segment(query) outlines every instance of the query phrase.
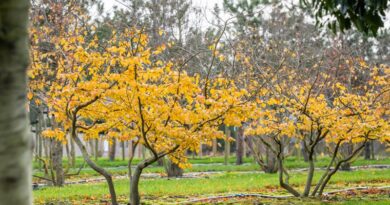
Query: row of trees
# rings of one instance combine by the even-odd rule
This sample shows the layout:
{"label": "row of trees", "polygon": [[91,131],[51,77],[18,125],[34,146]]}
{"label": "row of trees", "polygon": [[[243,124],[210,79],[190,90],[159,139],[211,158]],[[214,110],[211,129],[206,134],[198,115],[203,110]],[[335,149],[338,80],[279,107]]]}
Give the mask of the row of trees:
{"label": "row of trees", "polygon": [[[182,168],[188,166],[186,151],[199,152],[201,145],[215,146],[216,139],[230,140],[228,125],[238,127],[238,131],[267,149],[266,161],[254,148],[256,160],[265,171],[278,172],[280,185],[295,196],[321,195],[328,182],[341,166],[351,161],[372,140],[389,142],[388,108],[390,67],[383,65],[370,65],[360,55],[380,61],[383,55],[366,55],[372,47],[358,53],[348,52],[353,48],[342,35],[337,37],[339,44],[327,45],[332,37],[312,38],[314,26],[304,22],[305,10],[297,9],[286,13],[281,11],[282,4],[277,4],[273,10],[274,19],[267,20],[258,15],[254,22],[251,14],[237,13],[233,4],[225,8],[237,17],[224,21],[217,17],[213,27],[204,29],[188,20],[192,14],[200,16],[199,12],[190,13],[192,7],[190,1],[134,1],[124,2],[126,9],[116,9],[113,16],[93,19],[88,11],[91,7],[101,8],[99,1],[44,1],[33,4],[31,19],[31,67],[29,71],[29,100],[47,116],[42,118],[39,132],[49,139],[51,165],[55,171],[53,179],[58,185],[63,185],[64,173],[62,163],[64,143],[70,143],[73,151],[75,145],[79,148],[87,164],[106,179],[113,204],[117,204],[115,188],[111,174],[92,159],[86,147],[85,142],[102,138],[110,142],[116,141],[129,142],[132,153],[139,144],[152,153],[132,169],[132,156],[129,161],[130,204],[140,204],[138,185],[142,170],[166,156],[174,164]],[[288,171],[284,166],[284,161],[287,157],[285,150],[291,143],[302,144],[303,152],[308,158],[309,167],[305,189],[301,194],[288,183]],[[321,179],[312,190],[315,167],[314,153],[320,145],[328,148],[332,159]],[[223,123],[226,127],[225,136],[220,127]],[[215,7],[215,12],[218,17],[221,9]],[[386,47],[378,52],[387,52]],[[296,30],[285,30],[291,26]],[[50,121],[49,126],[44,120]]]}

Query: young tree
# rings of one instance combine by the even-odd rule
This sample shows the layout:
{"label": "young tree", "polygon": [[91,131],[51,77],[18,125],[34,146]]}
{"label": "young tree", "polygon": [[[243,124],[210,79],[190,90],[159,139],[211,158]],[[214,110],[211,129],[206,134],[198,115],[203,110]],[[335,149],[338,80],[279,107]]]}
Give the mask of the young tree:
{"label": "young tree", "polygon": [[[389,92],[388,87],[389,69],[385,66],[380,67],[368,68],[363,67],[370,75],[369,85],[359,88],[359,92],[348,91],[345,86],[338,82],[330,81],[330,76],[321,68],[312,81],[307,80],[305,84],[297,86],[292,84],[279,83],[275,88],[273,97],[268,100],[265,105],[259,107],[258,118],[253,124],[253,128],[247,131],[251,134],[262,134],[271,137],[271,143],[264,142],[274,153],[278,159],[279,185],[295,196],[314,196],[321,195],[332,176],[338,171],[342,164],[350,161],[359,154],[369,140],[385,141],[389,136],[387,132],[389,124],[386,120],[388,114],[385,108],[386,103],[380,100],[385,93]],[[284,150],[286,145],[285,140],[294,137],[301,141],[308,156],[309,167],[304,191],[300,193],[288,183],[288,175],[283,163],[286,157]],[[331,153],[331,160],[321,178],[311,190],[315,168],[314,153],[320,142],[325,142]],[[341,146],[347,143],[351,144],[353,150],[347,155],[340,155]],[[289,78],[297,78],[297,74],[289,73]]]}
{"label": "young tree", "polygon": [[[54,48],[47,53],[41,54],[38,49],[33,49],[33,64],[28,76],[32,79],[30,85],[30,91],[39,96],[48,104],[50,114],[53,116],[52,128],[47,130],[42,133],[47,137],[52,138],[59,142],[59,146],[62,152],[62,143],[67,143],[67,135],[77,144],[87,164],[97,172],[106,178],[111,196],[112,204],[117,204],[116,200],[116,196],[111,174],[92,161],[86,148],[79,135],[84,133],[84,141],[96,138],[91,138],[91,133],[99,133],[103,132],[107,129],[104,124],[105,114],[104,98],[106,91],[115,86],[115,81],[112,80],[112,74],[110,66],[111,56],[108,56],[103,45],[93,30],[91,25],[87,23],[89,18],[87,14],[82,12],[82,8],[75,4],[68,4],[64,7],[71,7],[73,12],[77,12],[77,16],[72,14],[69,18],[62,19],[68,23],[66,29],[54,30],[49,27],[42,28],[49,37],[48,41]],[[37,33],[33,33],[33,41],[38,41]],[[41,44],[33,43],[33,48],[38,48]],[[62,35],[52,35],[59,33]]]}
{"label": "young tree", "polygon": [[124,41],[119,41],[117,45],[107,48],[111,56],[115,56],[111,62],[122,73],[114,78],[118,84],[107,93],[107,106],[112,112],[107,113],[107,123],[112,125],[108,135],[121,140],[131,140],[137,144],[141,144],[151,152],[151,156],[137,164],[133,174],[129,165],[129,173],[131,173],[130,192],[130,204],[140,204],[140,197],[138,187],[141,173],[144,169],[163,157],[168,156],[170,160],[182,168],[188,165],[185,154],[187,150],[199,151],[200,144],[211,144],[212,138],[223,138],[223,133],[217,129],[222,122],[232,125],[242,122],[236,119],[235,115],[241,107],[241,100],[246,92],[237,88],[233,82],[220,77],[215,79],[207,79],[208,86],[205,91],[201,86],[206,82],[197,76],[190,76],[182,69],[184,65],[177,62],[166,62],[159,58],[159,54],[164,51],[167,46],[163,44],[153,50],[148,47],[148,36],[139,30],[133,29],[119,37]]}

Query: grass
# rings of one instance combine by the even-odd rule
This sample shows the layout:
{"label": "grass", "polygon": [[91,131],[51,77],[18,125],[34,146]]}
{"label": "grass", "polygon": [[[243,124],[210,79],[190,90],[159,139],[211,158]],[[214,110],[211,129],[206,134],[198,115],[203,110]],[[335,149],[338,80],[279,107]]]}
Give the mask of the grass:
{"label": "grass", "polygon": [[[219,157],[189,157],[189,162],[192,164],[207,164],[224,163],[224,157],[223,157],[217,156]],[[126,160],[117,159],[113,161],[111,161],[107,158],[103,157],[98,159],[96,162],[99,166],[108,167],[120,167],[127,166],[128,161]],[[84,162],[83,158],[81,157],[77,157],[76,160],[76,167],[80,167]],[[254,162],[252,157],[244,157],[243,161],[245,162],[243,163],[250,163]],[[236,159],[233,155],[231,158],[230,156],[228,161],[230,164],[234,164]],[[36,161],[34,161],[33,166],[34,169],[38,169],[40,164]],[[136,158],[134,158],[132,163],[135,164],[139,163],[142,159]],[[66,157],[63,160],[63,166],[65,167],[68,165],[68,161]]]}
{"label": "grass", "polygon": [[[219,171],[225,171],[229,172],[238,171],[260,171],[259,166],[254,162],[252,158],[244,158],[244,165],[235,165],[235,157],[229,157],[229,165],[223,165],[224,159],[223,157],[203,157],[201,158],[190,158],[189,162],[194,165],[190,168],[183,170],[186,172],[196,172]],[[118,160],[110,161],[106,158],[100,158],[97,162],[99,165],[104,167],[109,170],[112,174],[117,175],[126,175],[127,171],[127,161]],[[307,163],[302,160],[295,157],[287,158],[285,164],[288,169],[305,168],[308,166]],[[377,160],[366,160],[359,158],[352,163],[353,166],[369,165],[380,164],[390,164],[390,158],[388,158]],[[86,165],[85,164],[85,168],[81,171],[79,176],[74,177],[82,177],[96,176],[100,175],[97,173]],[[165,173],[164,167],[153,165],[144,170],[144,173]],[[325,167],[329,163],[330,159],[327,157],[317,158],[316,167]],[[83,158],[77,158],[76,163],[76,167],[81,166],[83,162]],[[36,169],[35,170],[35,174],[41,176],[44,174]],[[134,159],[134,165],[140,161],[140,159]],[[71,169],[70,173],[75,173],[78,169]],[[38,163],[34,163],[34,167],[38,167]],[[65,165],[67,162],[65,158],[64,163]]]}
{"label": "grass", "polygon": [[[142,179],[140,183],[140,192],[147,198],[159,197],[161,199],[165,197],[178,197],[187,198],[191,196],[196,196],[214,194],[240,192],[257,192],[271,194],[285,194],[284,190],[278,188],[278,184],[277,175],[273,174],[256,174],[252,173],[248,174],[228,173],[218,175],[207,178],[191,178],[167,180],[168,179]],[[86,199],[107,199],[108,188],[105,183],[90,184],[71,185],[60,188],[54,187],[48,187],[41,190],[34,191],[35,203],[41,203],[51,201],[62,201]],[[376,184],[381,183],[388,184],[390,181],[390,170],[359,170],[351,172],[338,172],[332,179],[329,188],[342,188],[359,184],[366,185],[372,183]],[[125,199],[128,193],[128,180],[116,180],[116,186],[117,192],[121,199]],[[305,173],[293,173],[290,182],[291,184],[301,189],[306,179]],[[318,171],[315,176],[316,181],[322,172]]]}
{"label": "grass", "polygon": [[[194,164],[224,164],[224,157],[218,156],[216,157],[189,157],[189,163]],[[108,158],[99,158],[96,162],[99,166],[108,167],[120,167],[127,166],[128,161],[126,160],[117,159],[111,162]],[[390,164],[390,157],[377,160],[364,160],[363,158],[359,158],[352,163],[356,166],[362,165],[373,164]],[[288,157],[286,160],[286,166],[290,168],[298,168],[307,167],[307,163],[300,158],[294,157]],[[325,166],[329,163],[330,159],[329,157],[318,157],[315,163],[319,166]],[[82,157],[76,157],[76,167],[80,167],[84,161]],[[256,163],[252,157],[244,157],[243,159],[244,163]],[[228,160],[228,164],[235,164],[236,157],[232,156]],[[39,167],[39,163],[36,161],[33,162],[33,168],[36,169]],[[143,159],[135,158],[132,163],[135,165]],[[63,162],[64,167],[67,167],[68,160],[64,157]]]}

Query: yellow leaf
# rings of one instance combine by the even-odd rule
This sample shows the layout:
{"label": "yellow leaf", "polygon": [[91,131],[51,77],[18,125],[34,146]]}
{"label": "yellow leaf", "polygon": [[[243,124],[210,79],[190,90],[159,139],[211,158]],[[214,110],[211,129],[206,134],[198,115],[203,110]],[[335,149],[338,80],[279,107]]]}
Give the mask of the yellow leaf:
{"label": "yellow leaf", "polygon": [[28,92],[27,95],[28,100],[31,100],[33,97],[33,93],[32,92]]}

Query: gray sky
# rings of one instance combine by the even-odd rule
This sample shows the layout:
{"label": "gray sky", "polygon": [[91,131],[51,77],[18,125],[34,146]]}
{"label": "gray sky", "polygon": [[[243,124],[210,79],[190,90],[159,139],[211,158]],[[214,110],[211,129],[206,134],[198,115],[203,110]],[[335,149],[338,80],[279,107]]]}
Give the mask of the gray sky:
{"label": "gray sky", "polygon": [[[212,13],[215,4],[218,4],[220,8],[222,8],[223,0],[192,0],[193,3],[196,7],[201,8],[202,14],[203,12],[204,19],[196,19],[201,22],[203,23],[201,24],[206,24],[215,17]],[[105,6],[105,11],[109,13],[112,11],[113,7],[116,6],[124,8],[124,6],[120,4],[121,0],[102,0]],[[390,10],[388,10],[385,21],[385,28],[390,28]],[[263,17],[267,18],[271,18],[271,16],[269,15],[271,8],[269,7],[261,10],[263,10]],[[298,0],[286,0],[281,2],[283,3],[281,4],[296,4],[300,1]],[[222,14],[221,18],[225,19],[228,19],[229,17]],[[313,19],[308,19],[313,22],[315,20]]]}
{"label": "gray sky", "polygon": [[[217,4],[222,7],[223,0],[192,0],[193,4],[199,7],[209,9],[207,10],[213,9],[214,5]],[[111,9],[112,11],[113,6],[123,7],[119,2],[122,0],[103,0],[103,1],[105,5],[105,10],[109,12]]]}
{"label": "gray sky", "polygon": [[[215,17],[213,13],[213,9],[216,3],[221,8],[222,8],[223,0],[192,0],[193,5],[201,10],[201,18],[197,17],[196,17],[192,23],[197,24],[204,25],[206,28]],[[126,8],[120,3],[124,0],[101,0],[104,4],[104,11],[108,13],[112,12],[114,6],[116,6],[119,8]],[[230,17],[223,14],[221,14],[221,18],[223,19],[227,19]],[[96,14],[92,16],[100,17]],[[94,11],[91,12],[94,13]]]}

